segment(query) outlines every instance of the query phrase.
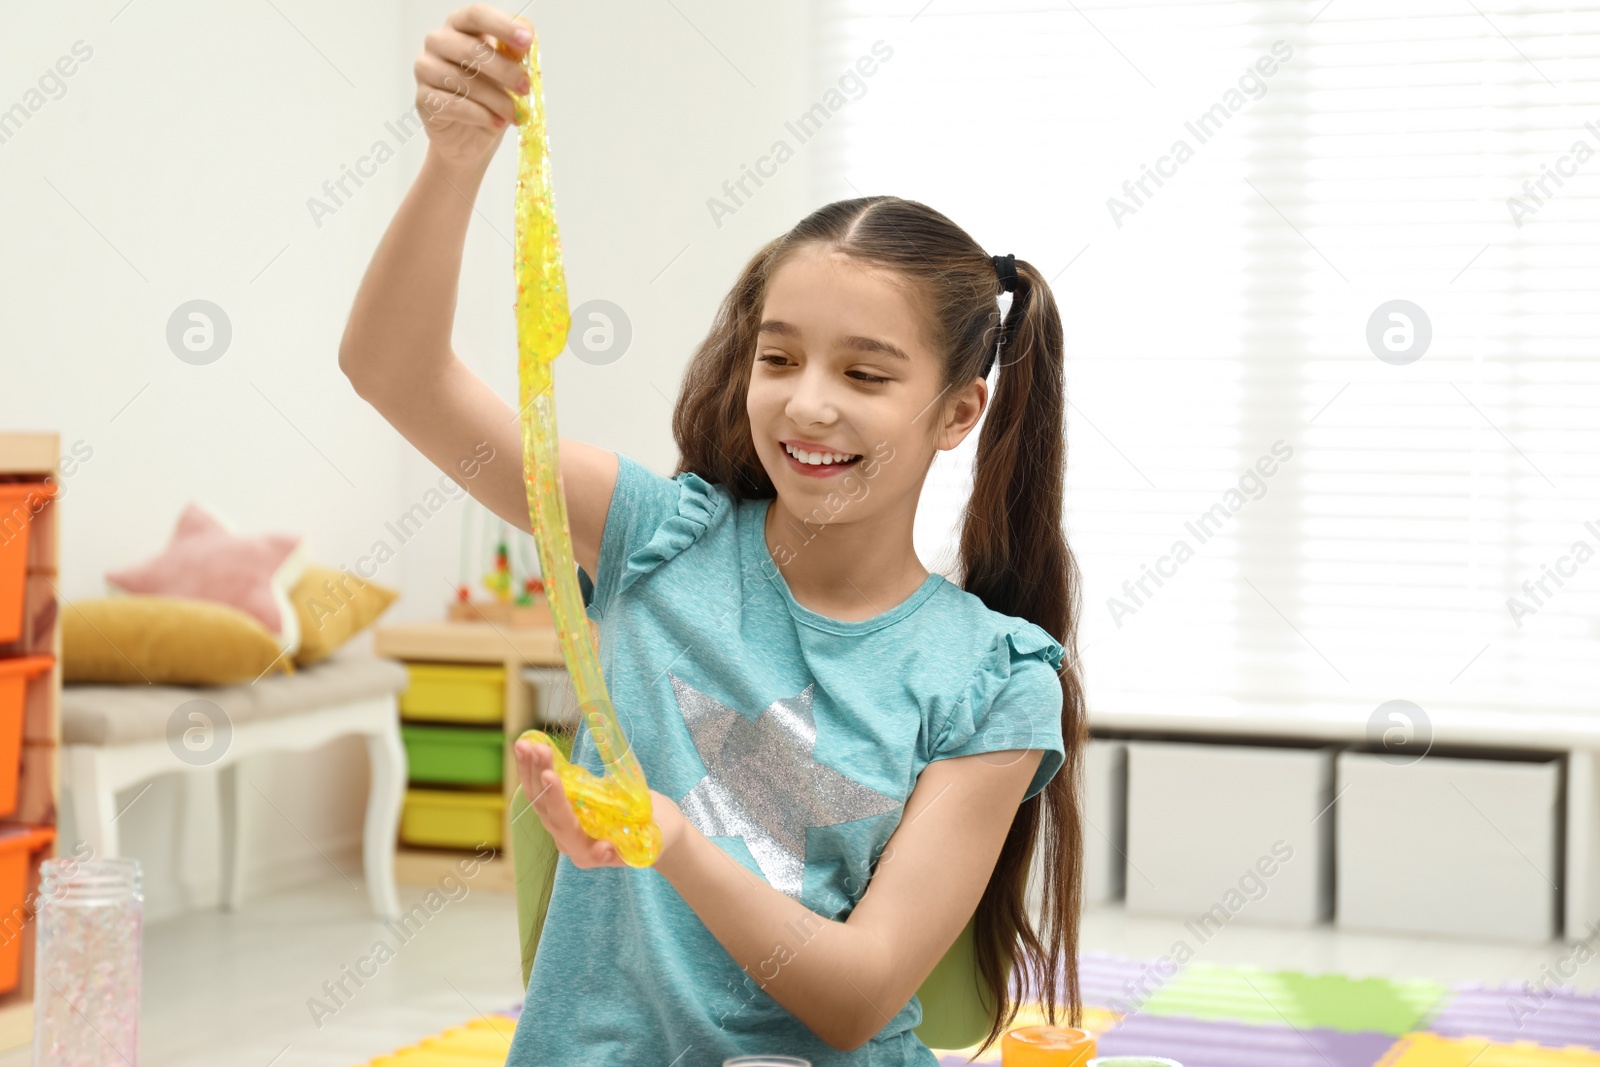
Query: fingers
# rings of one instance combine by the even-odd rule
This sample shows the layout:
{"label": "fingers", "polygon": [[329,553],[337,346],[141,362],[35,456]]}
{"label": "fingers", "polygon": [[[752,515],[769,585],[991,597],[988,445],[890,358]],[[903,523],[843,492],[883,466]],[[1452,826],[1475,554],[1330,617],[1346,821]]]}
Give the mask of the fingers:
{"label": "fingers", "polygon": [[591,837],[583,829],[561,783],[560,776],[553,770],[554,762],[549,745],[518,742],[514,747],[523,776],[524,792],[562,854],[567,855],[577,867],[584,869],[602,866],[616,866],[622,863],[615,846],[608,842]]}
{"label": "fingers", "polygon": [[445,60],[429,51],[418,57],[414,65],[414,71],[419,87],[419,95],[430,114],[492,129],[512,120],[514,112],[510,97],[501,89],[482,78],[475,79],[459,66]]}
{"label": "fingers", "polygon": [[525,21],[516,19],[488,4],[480,3],[456,10],[447,17],[446,25],[464,34],[492,36],[518,50],[523,50],[531,43],[532,35],[529,27]]}
{"label": "fingers", "polygon": [[519,780],[525,797],[531,806],[537,791],[535,784],[538,772],[535,767],[532,750],[534,745],[522,739],[514,743],[513,749]]}
{"label": "fingers", "polygon": [[460,68],[468,80],[491,80],[501,90],[526,93],[526,76],[519,61],[509,58],[480,38],[441,28],[430,34],[427,43],[427,51]]}
{"label": "fingers", "polygon": [[419,88],[419,100],[432,117],[495,130],[515,121],[515,106],[508,94],[526,95],[529,87],[521,62],[532,42],[531,26],[487,4],[477,4],[452,12],[443,26],[429,33],[413,68]]}

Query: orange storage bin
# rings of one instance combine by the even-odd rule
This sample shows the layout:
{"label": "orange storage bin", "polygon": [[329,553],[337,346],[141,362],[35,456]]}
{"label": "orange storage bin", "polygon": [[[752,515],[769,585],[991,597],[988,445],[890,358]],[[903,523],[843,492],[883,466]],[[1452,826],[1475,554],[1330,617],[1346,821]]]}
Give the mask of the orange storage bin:
{"label": "orange storage bin", "polygon": [[31,936],[32,926],[26,899],[31,855],[54,841],[56,831],[49,827],[14,826],[0,829],[0,994],[10,993],[19,985],[22,942],[24,936]]}
{"label": "orange storage bin", "polygon": [[31,482],[0,484],[0,644],[16,641],[21,636],[24,614],[29,533],[35,509],[42,506],[42,501],[53,498],[57,488],[55,483]]}
{"label": "orange storage bin", "polygon": [[54,663],[54,655],[42,655],[0,658],[0,818],[13,814],[17,807],[27,683],[31,679],[50,671]]}

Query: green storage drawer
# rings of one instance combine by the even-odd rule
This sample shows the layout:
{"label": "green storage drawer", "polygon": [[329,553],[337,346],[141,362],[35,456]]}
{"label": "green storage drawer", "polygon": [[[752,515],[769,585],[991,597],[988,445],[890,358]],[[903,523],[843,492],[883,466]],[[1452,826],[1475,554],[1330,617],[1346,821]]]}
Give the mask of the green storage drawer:
{"label": "green storage drawer", "polygon": [[502,730],[402,724],[401,731],[407,754],[409,778],[414,782],[472,785],[501,784],[504,770],[504,736]]}

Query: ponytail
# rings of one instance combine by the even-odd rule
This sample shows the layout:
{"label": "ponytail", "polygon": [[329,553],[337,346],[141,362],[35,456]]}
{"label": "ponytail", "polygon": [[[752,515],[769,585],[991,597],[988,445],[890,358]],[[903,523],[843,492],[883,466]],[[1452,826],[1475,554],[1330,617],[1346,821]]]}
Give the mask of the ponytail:
{"label": "ponytail", "polygon": [[[987,988],[1007,991],[985,1048],[1009,1028],[1016,1014],[1005,964],[1020,964],[1021,988],[1039,996],[1051,1021],[1062,1008],[1070,1025],[1081,1021],[1081,1000],[1076,963],[1082,887],[1083,822],[1078,787],[1087,735],[1085,702],[1076,662],[1076,630],[1082,581],[1062,528],[1065,470],[1063,329],[1057,307],[1045,281],[1031,264],[1019,260],[1013,301],[999,333],[995,389],[978,441],[972,491],[963,516],[959,550],[964,587],[994,611],[1030,620],[1055,638],[1066,651],[1059,675],[1063,691],[1062,726],[1066,762],[1045,788],[1019,808],[976,914],[973,937],[980,974]],[[1026,908],[1025,887],[1035,847],[1039,848],[1041,930],[1035,930]]]}

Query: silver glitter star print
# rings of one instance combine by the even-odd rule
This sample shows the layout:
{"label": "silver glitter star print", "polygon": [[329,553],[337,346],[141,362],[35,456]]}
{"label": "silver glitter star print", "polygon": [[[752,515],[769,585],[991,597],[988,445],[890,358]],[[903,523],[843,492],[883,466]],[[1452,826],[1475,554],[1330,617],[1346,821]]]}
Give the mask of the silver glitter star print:
{"label": "silver glitter star print", "polygon": [[672,675],[671,680],[681,712],[707,773],[678,803],[686,818],[707,837],[742,837],[769,884],[799,901],[806,859],[806,830],[810,827],[831,826],[900,810],[904,803],[868,788],[812,759],[817,734],[812,708],[814,683],[794,697],[773,701],[754,722]]}

